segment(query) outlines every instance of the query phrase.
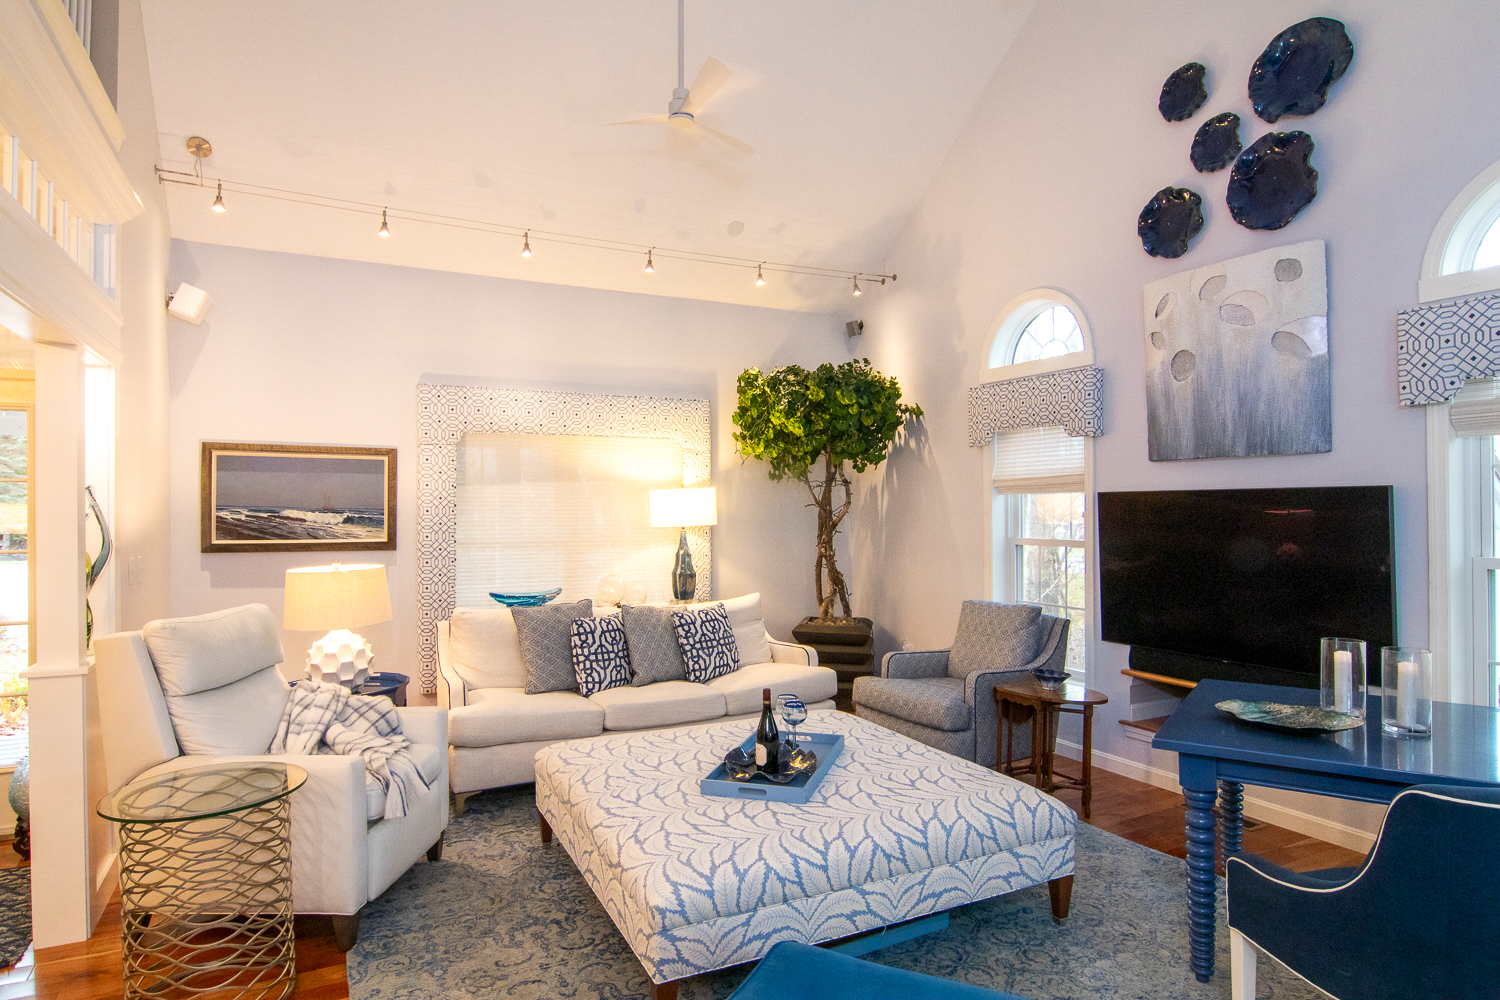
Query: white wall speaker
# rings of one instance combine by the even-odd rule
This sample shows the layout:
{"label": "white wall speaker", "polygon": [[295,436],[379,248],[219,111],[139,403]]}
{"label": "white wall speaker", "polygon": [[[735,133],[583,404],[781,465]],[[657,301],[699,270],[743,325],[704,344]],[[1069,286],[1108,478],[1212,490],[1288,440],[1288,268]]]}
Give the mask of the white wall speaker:
{"label": "white wall speaker", "polygon": [[173,316],[195,325],[200,324],[211,306],[211,299],[206,291],[186,283],[181,283],[175,293],[168,298],[167,311]]}

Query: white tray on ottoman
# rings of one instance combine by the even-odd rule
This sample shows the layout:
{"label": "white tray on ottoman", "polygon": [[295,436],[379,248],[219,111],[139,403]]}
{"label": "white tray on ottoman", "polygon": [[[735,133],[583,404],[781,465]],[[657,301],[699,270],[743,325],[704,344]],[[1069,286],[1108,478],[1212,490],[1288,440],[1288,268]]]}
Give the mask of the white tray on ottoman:
{"label": "white tray on ottoman", "polygon": [[556,834],[664,998],[676,995],[676,980],[758,959],[782,939],[816,944],[856,935],[1049,881],[1055,915],[1065,917],[1074,863],[1075,813],[1029,786],[845,713],[814,711],[805,725],[812,730],[845,735],[844,751],[807,804],[739,800],[701,795],[698,783],[756,724],[749,720],[575,741],[546,747],[536,754],[536,794],[543,841]]}

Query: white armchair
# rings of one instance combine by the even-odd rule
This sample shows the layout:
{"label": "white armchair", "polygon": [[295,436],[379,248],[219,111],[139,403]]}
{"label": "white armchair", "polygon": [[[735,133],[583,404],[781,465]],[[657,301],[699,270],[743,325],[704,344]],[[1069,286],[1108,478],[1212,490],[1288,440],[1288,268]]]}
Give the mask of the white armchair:
{"label": "white armchair", "polygon": [[433,706],[397,709],[429,792],[416,798],[405,817],[383,820],[384,794],[378,783],[367,778],[362,757],[331,755],[266,755],[290,690],[275,668],[283,658],[275,619],[265,605],[249,605],[203,616],[150,622],[142,631],[103,636],[94,642],[106,778],[112,790],[138,778],[192,767],[243,760],[278,760],[296,764],[308,773],[307,783],[291,797],[293,912],[331,915],[340,949],[347,950],[356,942],[360,909],[383,892],[425,852],[430,861],[440,859],[448,813],[447,711]]}

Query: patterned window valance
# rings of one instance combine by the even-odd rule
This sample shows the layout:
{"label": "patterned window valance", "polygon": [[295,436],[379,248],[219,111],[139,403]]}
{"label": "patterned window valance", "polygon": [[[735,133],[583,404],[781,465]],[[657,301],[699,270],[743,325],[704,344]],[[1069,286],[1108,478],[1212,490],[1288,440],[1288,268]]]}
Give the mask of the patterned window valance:
{"label": "patterned window valance", "polygon": [[1061,426],[1071,435],[1093,437],[1102,434],[1102,393],[1103,371],[1094,365],[988,383],[969,389],[969,432],[971,448],[983,446],[997,433],[1040,427]]}
{"label": "patterned window valance", "polygon": [[[570,435],[674,439],[682,447],[683,486],[707,484],[710,474],[711,427],[709,401],[423,383],[417,386],[417,460],[418,468],[417,539],[417,607],[420,682],[424,693],[436,691],[436,623],[448,617],[456,605],[457,454],[464,433]],[[689,545],[698,574],[696,598],[706,601],[712,589],[709,528],[689,528]]]}
{"label": "patterned window valance", "polygon": [[1397,330],[1398,401],[1403,407],[1448,402],[1462,388],[1466,380],[1500,375],[1500,295],[1489,294],[1456,301],[1422,306],[1398,312]]}

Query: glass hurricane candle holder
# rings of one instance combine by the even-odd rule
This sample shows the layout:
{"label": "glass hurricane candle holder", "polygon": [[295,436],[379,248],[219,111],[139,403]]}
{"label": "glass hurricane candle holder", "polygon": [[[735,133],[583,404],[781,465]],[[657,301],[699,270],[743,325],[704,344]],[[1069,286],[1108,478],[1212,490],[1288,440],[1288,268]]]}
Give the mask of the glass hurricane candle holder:
{"label": "glass hurricane candle holder", "polygon": [[1321,638],[1321,676],[1320,705],[1323,709],[1336,711],[1362,719],[1366,716],[1366,643],[1362,640],[1331,637]]}
{"label": "glass hurricane candle holder", "polygon": [[1382,727],[1385,732],[1401,738],[1430,738],[1432,725],[1431,676],[1431,655],[1429,650],[1406,647],[1382,647]]}

